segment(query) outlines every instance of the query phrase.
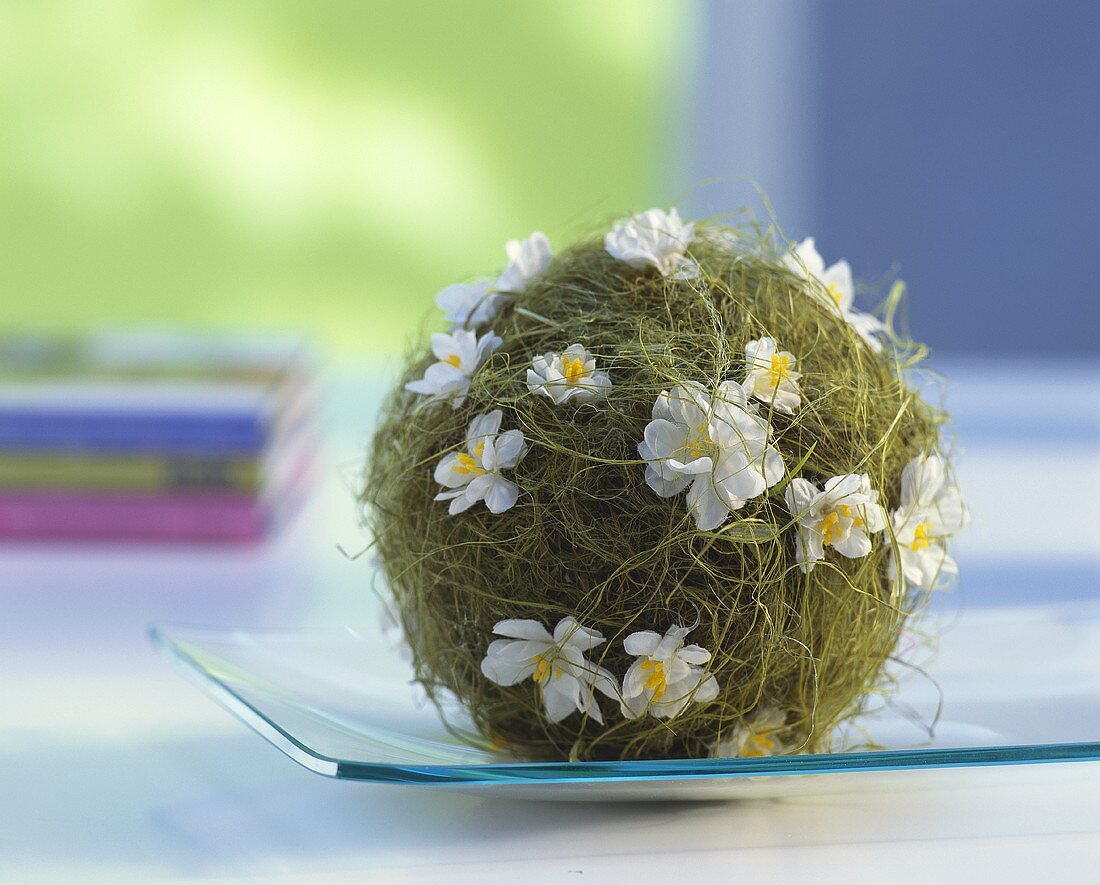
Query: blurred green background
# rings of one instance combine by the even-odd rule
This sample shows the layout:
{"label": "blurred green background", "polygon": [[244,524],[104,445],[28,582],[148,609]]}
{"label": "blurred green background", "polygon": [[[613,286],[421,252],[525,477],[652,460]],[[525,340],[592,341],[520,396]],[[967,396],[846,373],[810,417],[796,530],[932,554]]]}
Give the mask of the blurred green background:
{"label": "blurred green background", "polygon": [[692,24],[688,4],[633,0],[540,3],[466,2],[168,2],[109,0],[93,3],[0,1],[0,299],[6,328],[79,330],[90,324],[124,322],[304,328],[340,353],[366,355],[402,349],[439,287],[491,271],[503,262],[503,241],[541,227],[557,242],[599,218],[668,198],[663,185],[676,66]]}

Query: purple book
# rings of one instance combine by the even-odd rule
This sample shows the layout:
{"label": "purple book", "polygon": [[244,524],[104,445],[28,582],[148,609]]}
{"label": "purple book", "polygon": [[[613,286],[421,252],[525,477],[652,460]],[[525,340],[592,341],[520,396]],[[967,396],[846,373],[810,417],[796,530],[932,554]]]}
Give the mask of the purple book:
{"label": "purple book", "polygon": [[294,511],[305,496],[312,468],[312,450],[307,446],[296,453],[264,493],[251,495],[234,492],[208,491],[142,495],[105,493],[0,491],[0,539],[47,540],[131,540],[248,542],[259,540]]}
{"label": "purple book", "polygon": [[178,494],[169,496],[85,495],[66,493],[18,493],[0,495],[0,537],[12,539],[48,539],[91,540],[115,539],[188,541],[199,540],[248,541],[260,538],[268,527],[268,510],[258,498],[228,494]]}

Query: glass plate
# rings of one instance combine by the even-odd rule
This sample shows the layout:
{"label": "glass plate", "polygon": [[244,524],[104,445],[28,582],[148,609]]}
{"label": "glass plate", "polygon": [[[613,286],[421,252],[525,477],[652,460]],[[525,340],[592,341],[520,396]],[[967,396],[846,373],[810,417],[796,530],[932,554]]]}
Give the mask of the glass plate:
{"label": "glass plate", "polygon": [[410,684],[408,668],[377,638],[354,633],[279,635],[226,630],[155,627],[152,639],[219,703],[292,759],[318,774],[344,779],[420,786],[501,796],[558,800],[693,800],[768,797],[905,788],[948,778],[957,768],[1100,759],[1100,604],[1091,601],[1057,605],[975,609],[944,620],[938,649],[930,660],[910,660],[901,669],[900,692],[865,715],[839,739],[854,748],[872,743],[885,749],[776,757],[568,763],[520,762],[495,754],[472,734],[445,730],[434,707]]}

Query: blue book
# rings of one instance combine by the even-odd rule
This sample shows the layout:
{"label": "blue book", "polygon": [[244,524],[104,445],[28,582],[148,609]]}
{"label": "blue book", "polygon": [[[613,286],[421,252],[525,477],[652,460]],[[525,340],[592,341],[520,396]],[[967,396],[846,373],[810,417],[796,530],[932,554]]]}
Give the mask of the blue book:
{"label": "blue book", "polygon": [[159,332],[155,333],[113,333],[76,342],[69,340],[51,349],[49,343],[11,340],[0,343],[0,451],[154,453],[245,456],[257,454],[274,438],[301,425],[312,401],[310,364],[301,340],[229,336],[208,336]]}

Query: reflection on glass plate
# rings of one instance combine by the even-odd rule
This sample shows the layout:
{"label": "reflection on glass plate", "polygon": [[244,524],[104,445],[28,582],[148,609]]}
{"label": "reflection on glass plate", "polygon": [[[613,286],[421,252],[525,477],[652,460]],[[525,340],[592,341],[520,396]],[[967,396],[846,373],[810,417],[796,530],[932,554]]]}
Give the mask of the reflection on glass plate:
{"label": "reflection on glass plate", "polygon": [[[784,757],[570,763],[524,763],[495,754],[475,736],[444,728],[436,711],[409,682],[408,670],[375,635],[361,636],[350,630],[329,634],[277,635],[224,630],[159,627],[152,631],[154,642],[185,669],[213,698],[291,758],[315,772],[336,778],[413,785],[494,795],[559,800],[690,800],[781,796],[891,789],[917,784],[913,771],[938,772],[941,779],[960,767],[1100,759],[1100,604],[1091,602],[1068,605],[973,609],[946,622],[936,655],[899,667],[900,693],[868,713],[840,737],[853,751]],[[924,665],[936,683],[911,667],[913,663]],[[932,735],[926,726],[940,713]]]}

